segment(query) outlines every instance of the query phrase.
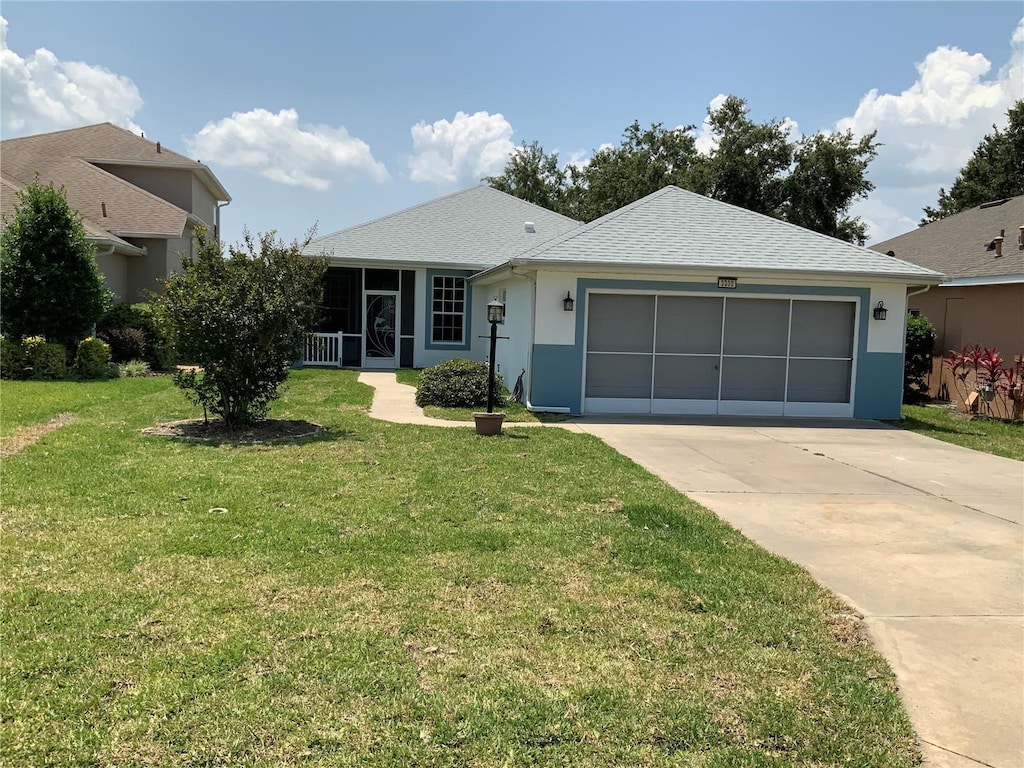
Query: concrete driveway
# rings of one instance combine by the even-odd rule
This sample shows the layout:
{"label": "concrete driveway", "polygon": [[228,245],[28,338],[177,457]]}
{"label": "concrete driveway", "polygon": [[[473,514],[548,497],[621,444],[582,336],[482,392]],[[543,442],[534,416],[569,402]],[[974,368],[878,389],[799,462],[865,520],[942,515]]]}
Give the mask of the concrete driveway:
{"label": "concrete driveway", "polygon": [[689,420],[674,422],[586,417],[574,420],[576,428],[595,435],[720,516],[769,549],[802,565],[821,583],[846,599],[863,615],[871,637],[896,672],[906,706],[921,739],[926,765],[947,768],[1022,768],[1024,760],[1024,463],[982,454],[872,422]]}

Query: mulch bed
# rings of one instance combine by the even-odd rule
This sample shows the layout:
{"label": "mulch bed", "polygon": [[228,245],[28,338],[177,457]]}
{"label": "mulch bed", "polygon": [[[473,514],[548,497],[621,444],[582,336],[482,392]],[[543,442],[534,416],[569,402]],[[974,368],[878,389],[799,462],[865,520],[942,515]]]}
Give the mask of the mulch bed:
{"label": "mulch bed", "polygon": [[142,430],[143,434],[169,437],[192,441],[207,441],[258,444],[300,439],[322,432],[325,427],[303,420],[279,420],[269,419],[241,429],[234,429],[226,427],[221,419],[205,421],[201,419],[191,419],[162,424]]}

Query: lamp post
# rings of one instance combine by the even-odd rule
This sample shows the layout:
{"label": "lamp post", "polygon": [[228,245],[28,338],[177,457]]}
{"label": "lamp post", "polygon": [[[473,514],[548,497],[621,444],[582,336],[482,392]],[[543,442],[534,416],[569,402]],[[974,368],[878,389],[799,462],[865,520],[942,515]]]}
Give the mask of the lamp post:
{"label": "lamp post", "polygon": [[487,304],[487,317],[490,324],[490,342],[488,388],[487,401],[487,413],[493,413],[495,380],[495,365],[497,334],[497,325],[503,320],[504,305],[496,298]]}

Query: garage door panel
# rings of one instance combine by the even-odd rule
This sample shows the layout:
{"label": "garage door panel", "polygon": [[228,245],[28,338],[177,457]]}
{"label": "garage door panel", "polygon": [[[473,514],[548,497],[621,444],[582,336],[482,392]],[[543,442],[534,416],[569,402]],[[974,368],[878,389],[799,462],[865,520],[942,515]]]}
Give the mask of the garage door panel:
{"label": "garage door panel", "polygon": [[797,357],[815,357],[852,358],[855,314],[855,305],[851,302],[821,301],[809,301],[801,300],[793,303],[790,355]]}
{"label": "garage door panel", "polygon": [[675,356],[657,355],[655,365],[654,388],[654,398],[662,399],[718,400],[719,384],[719,357]]}
{"label": "garage door panel", "polygon": [[723,299],[715,297],[659,296],[657,306],[657,343],[656,352],[663,353],[698,354],[719,354],[721,346]]}
{"label": "garage door panel", "polygon": [[847,360],[801,360],[793,359],[790,364],[787,400],[791,402],[816,403],[849,403],[852,366],[852,362]]}
{"label": "garage door panel", "polygon": [[729,299],[726,303],[725,317],[724,354],[731,355],[782,356],[787,354],[789,315],[789,300],[741,299]]}
{"label": "garage door panel", "polygon": [[639,398],[650,399],[651,391],[653,355],[641,355],[588,353],[587,358],[587,372],[585,398]]}
{"label": "garage door panel", "polygon": [[587,342],[588,352],[653,352],[655,298],[649,295],[611,294],[594,294],[589,299]]}
{"label": "garage door panel", "polygon": [[784,400],[786,373],[786,360],[769,358],[724,358],[722,364],[722,380],[721,399],[732,401],[776,401],[780,403]]}

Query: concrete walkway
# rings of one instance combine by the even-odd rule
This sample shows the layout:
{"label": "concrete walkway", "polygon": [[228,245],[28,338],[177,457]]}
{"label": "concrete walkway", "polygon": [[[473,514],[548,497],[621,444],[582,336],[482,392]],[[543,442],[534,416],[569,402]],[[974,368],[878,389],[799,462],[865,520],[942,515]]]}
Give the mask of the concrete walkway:
{"label": "concrete walkway", "polygon": [[1024,610],[1024,463],[979,453],[872,422],[797,422],[711,419],[657,423],[639,419],[601,420],[586,417],[575,420],[580,429],[595,435],[722,517],[758,543],[806,567],[818,581],[844,598],[864,616],[871,638],[896,672],[907,709],[920,737],[926,765],[936,768],[1024,767]]}
{"label": "concrete walkway", "polygon": [[[421,408],[415,404],[415,387],[398,383],[393,371],[361,371],[358,378],[359,382],[374,388],[375,392],[369,415],[373,418],[386,421],[444,427],[474,427],[474,421],[453,421],[426,416]],[[545,426],[539,422],[513,422],[505,421],[504,428]]]}
{"label": "concrete walkway", "polygon": [[[593,434],[734,525],[758,543],[806,567],[817,580],[852,604],[862,615],[874,643],[896,672],[906,707],[922,741],[925,764],[931,768],[1024,768],[1024,463],[982,454],[872,422],[748,419],[676,419],[580,417],[557,426]],[[363,372],[359,380],[376,388],[371,416],[386,420],[448,427],[472,425],[429,418],[413,403],[414,388],[397,384],[393,373]]]}

